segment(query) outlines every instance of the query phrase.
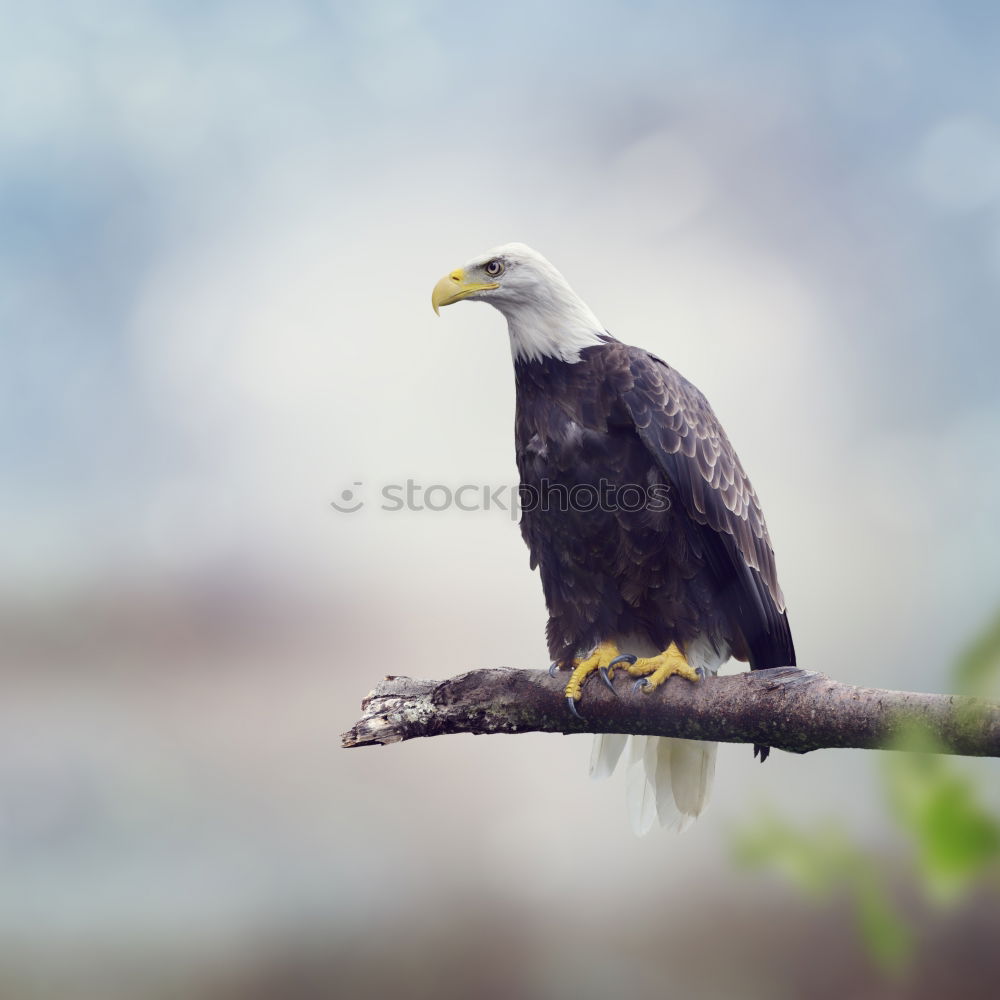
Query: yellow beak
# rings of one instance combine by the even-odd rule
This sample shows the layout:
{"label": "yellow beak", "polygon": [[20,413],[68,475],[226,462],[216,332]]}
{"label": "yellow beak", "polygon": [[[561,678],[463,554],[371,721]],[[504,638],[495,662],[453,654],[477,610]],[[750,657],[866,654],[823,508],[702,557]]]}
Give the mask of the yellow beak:
{"label": "yellow beak", "polygon": [[479,291],[494,289],[499,287],[499,283],[481,282],[467,282],[464,269],[457,269],[441,279],[435,286],[432,293],[432,305],[435,312],[438,316],[440,307],[448,305],[465,298]]}

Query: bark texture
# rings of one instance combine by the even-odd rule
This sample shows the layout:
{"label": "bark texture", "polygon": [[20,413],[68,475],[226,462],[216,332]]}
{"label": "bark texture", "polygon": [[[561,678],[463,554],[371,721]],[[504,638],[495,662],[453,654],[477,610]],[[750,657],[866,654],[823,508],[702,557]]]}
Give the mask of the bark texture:
{"label": "bark texture", "polygon": [[575,718],[567,709],[564,695],[565,677],[551,677],[545,672],[505,668],[474,670],[443,681],[424,681],[401,676],[387,676],[362,702],[363,716],[342,738],[344,748],[395,743],[409,739],[454,733],[513,734],[536,731],[570,734],[611,732],[766,745],[798,754],[824,748],[905,749],[907,740],[925,750],[928,737],[941,752],[975,756],[1000,756],[1000,705],[972,698],[857,687],[840,683],[822,674],[795,668],[774,668],[691,682],[675,677],[654,692],[632,691],[629,677],[619,673],[613,694],[595,679],[588,681],[578,707],[584,721]]}

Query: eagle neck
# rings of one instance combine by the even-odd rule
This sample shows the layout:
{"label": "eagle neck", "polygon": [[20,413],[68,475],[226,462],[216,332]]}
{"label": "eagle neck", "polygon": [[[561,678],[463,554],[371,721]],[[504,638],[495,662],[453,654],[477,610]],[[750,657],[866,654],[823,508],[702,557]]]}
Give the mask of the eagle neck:
{"label": "eagle neck", "polygon": [[535,288],[531,296],[497,305],[507,318],[512,357],[515,363],[552,359],[569,364],[579,363],[583,349],[603,342],[607,335],[605,329],[592,311],[567,285],[551,284],[543,289]]}

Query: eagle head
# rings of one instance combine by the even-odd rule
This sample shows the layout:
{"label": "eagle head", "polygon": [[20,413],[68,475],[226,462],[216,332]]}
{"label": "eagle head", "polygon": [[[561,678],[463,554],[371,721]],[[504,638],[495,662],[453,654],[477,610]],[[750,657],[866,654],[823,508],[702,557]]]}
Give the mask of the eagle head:
{"label": "eagle head", "polygon": [[441,278],[433,289],[431,300],[436,314],[442,307],[464,299],[486,301],[506,316],[514,360],[553,356],[569,362],[578,360],[580,351],[607,336],[602,325],[557,269],[542,255],[523,243],[508,243],[481,255]]}
{"label": "eagle head", "polygon": [[463,299],[485,300],[504,312],[504,305],[528,298],[554,277],[561,278],[555,268],[540,254],[523,243],[508,243],[481,255],[443,277],[435,286],[432,293],[432,306],[438,315],[440,308]]}

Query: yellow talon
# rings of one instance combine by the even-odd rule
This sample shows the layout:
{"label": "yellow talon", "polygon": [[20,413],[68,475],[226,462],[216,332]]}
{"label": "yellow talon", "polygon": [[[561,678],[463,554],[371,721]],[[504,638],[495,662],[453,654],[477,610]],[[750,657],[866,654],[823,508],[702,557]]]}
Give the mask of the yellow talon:
{"label": "yellow talon", "polygon": [[[573,670],[565,689],[565,696],[575,701],[580,699],[583,681],[590,674],[608,666],[620,654],[615,642],[601,642],[589,656],[577,662]],[[608,671],[610,676],[613,671]]]}
{"label": "yellow talon", "polygon": [[642,689],[648,693],[659,686],[669,677],[676,674],[682,676],[691,681],[699,681],[699,675],[690,665],[676,643],[672,642],[668,648],[657,656],[637,659],[632,665],[621,664],[632,676],[644,678],[646,682]]}

